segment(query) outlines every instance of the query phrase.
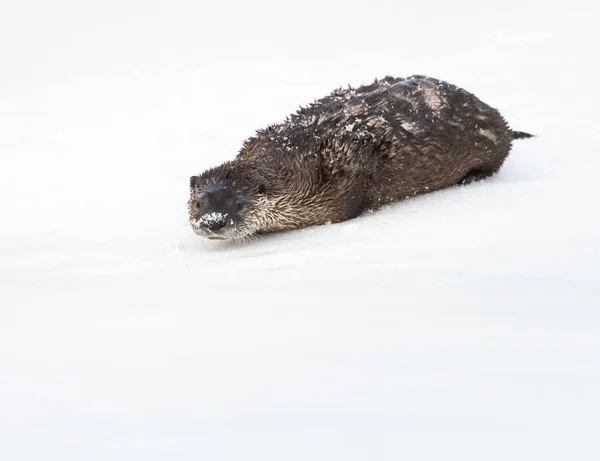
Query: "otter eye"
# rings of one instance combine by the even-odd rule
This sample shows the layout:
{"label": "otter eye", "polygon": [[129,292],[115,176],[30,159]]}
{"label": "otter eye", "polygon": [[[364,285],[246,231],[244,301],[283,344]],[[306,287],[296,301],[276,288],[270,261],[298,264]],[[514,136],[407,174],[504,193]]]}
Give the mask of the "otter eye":
{"label": "otter eye", "polygon": [[260,194],[264,194],[266,191],[266,186],[264,184],[260,184],[258,188],[258,193]]}
{"label": "otter eye", "polygon": [[245,206],[244,203],[240,202],[238,202],[237,205],[238,210],[242,210]]}

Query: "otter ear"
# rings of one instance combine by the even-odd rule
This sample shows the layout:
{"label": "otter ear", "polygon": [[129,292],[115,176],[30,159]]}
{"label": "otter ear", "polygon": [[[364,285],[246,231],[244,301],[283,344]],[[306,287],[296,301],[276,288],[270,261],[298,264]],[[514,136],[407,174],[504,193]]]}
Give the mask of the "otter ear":
{"label": "otter ear", "polygon": [[190,179],[190,187],[196,187],[196,186],[198,183],[198,176],[191,176]]}
{"label": "otter ear", "polygon": [[259,184],[258,189],[258,193],[261,194],[265,194],[267,190],[266,186],[263,184]]}

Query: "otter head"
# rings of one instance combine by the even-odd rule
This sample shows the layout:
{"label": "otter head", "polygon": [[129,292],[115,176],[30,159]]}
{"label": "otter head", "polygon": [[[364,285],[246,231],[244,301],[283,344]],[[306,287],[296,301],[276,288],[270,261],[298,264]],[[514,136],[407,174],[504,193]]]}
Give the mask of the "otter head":
{"label": "otter head", "polygon": [[191,176],[190,181],[190,196],[188,202],[189,221],[195,233],[205,238],[225,240],[231,239],[236,240],[242,239],[260,230],[258,215],[264,207],[266,188],[265,184],[253,177],[252,168],[246,168],[238,163],[228,162],[220,166],[206,171],[198,176]]}

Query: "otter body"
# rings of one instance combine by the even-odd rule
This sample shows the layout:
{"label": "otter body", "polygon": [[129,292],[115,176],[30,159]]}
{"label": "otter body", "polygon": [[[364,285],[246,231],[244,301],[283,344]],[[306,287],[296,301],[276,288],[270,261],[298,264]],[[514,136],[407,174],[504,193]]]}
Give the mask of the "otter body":
{"label": "otter body", "polygon": [[236,158],[190,179],[189,219],[195,232],[208,238],[237,239],[255,234],[344,221],[391,202],[460,184],[464,184],[496,174],[509,154],[513,139],[532,136],[525,133],[512,131],[500,113],[466,91],[444,81],[419,75],[406,78],[386,78],[358,88],[340,89],[300,110],[282,122],[258,131],[244,143]]}

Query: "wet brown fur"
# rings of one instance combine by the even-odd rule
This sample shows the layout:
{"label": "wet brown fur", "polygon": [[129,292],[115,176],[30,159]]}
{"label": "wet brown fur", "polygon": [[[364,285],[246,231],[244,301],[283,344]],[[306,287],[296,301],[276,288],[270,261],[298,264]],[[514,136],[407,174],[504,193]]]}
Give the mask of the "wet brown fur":
{"label": "wet brown fur", "polygon": [[358,88],[339,89],[293,114],[284,121],[261,130],[245,141],[236,159],[191,178],[190,222],[198,218],[191,204],[195,195],[210,182],[222,184],[232,188],[249,203],[240,222],[228,238],[240,238],[251,234],[298,228],[347,220],[391,202],[488,177],[498,172],[510,151],[512,140],[518,137],[530,137],[525,133],[513,132],[499,112],[481,101],[472,94],[444,81],[419,75],[406,78],[388,77]]}

